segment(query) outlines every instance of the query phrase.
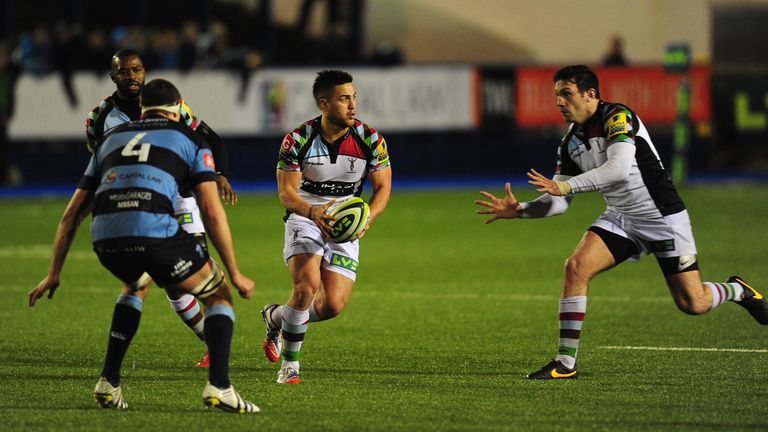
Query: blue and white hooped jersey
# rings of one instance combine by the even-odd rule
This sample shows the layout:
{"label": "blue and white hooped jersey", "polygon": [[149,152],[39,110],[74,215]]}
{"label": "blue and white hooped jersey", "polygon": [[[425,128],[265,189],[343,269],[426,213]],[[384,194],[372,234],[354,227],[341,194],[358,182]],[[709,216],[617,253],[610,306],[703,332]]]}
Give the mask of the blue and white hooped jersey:
{"label": "blue and white hooped jersey", "polygon": [[216,173],[212,153],[190,128],[164,118],[149,118],[118,126],[112,130],[95,150],[78,187],[95,192],[93,219],[91,229],[93,241],[121,238],[146,238],[161,239],[174,236],[180,227],[174,215],[174,202],[181,186],[192,188],[203,181],[215,181]]}

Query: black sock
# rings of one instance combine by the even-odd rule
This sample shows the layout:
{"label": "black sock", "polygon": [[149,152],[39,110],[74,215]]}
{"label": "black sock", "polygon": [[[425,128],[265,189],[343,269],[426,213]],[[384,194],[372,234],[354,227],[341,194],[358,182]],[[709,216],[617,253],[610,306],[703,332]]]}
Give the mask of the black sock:
{"label": "black sock", "polygon": [[230,382],[228,369],[229,365],[230,349],[233,330],[233,321],[229,316],[220,314],[216,314],[206,316],[204,326],[205,340],[209,353],[209,380],[212,385],[224,389],[230,387]]}
{"label": "black sock", "polygon": [[114,310],[104,365],[101,375],[106,378],[114,387],[120,384],[120,370],[123,359],[133,337],[136,333],[139,326],[141,315],[141,311],[133,307],[121,303],[117,303]]}

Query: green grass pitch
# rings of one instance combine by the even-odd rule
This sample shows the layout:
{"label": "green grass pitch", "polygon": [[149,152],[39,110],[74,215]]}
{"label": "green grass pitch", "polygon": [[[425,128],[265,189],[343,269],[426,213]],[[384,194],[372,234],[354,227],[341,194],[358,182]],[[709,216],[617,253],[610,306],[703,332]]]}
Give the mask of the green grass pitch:
{"label": "green grass pitch", "polygon": [[[253,300],[237,299],[231,367],[232,381],[241,394],[263,408],[258,416],[206,411],[200,397],[207,373],[193,367],[204,348],[172,311],[156,286],[145,304],[141,326],[124,362],[123,387],[129,410],[119,412],[100,409],[90,396],[101,367],[112,310],[119,283],[101,267],[91,250],[87,222],[81,229],[63,273],[63,282],[53,300],[41,299],[33,309],[26,306],[26,294],[45,274],[56,224],[66,203],[63,198],[0,200],[0,291],[3,301],[0,316],[0,423],[5,430],[81,430],[440,431],[586,431],[767,430],[767,387],[768,329],[757,325],[746,312],[731,302],[708,314],[692,318],[676,310],[653,257],[625,264],[596,278],[592,284],[579,358],[580,379],[560,382],[531,382],[522,377],[554,357],[557,341],[557,305],[563,262],[588,226],[604,207],[598,193],[579,195],[566,215],[544,220],[501,221],[485,226],[472,201],[480,196],[474,188],[448,191],[395,190],[388,209],[362,241],[360,276],[350,303],[340,318],[310,326],[303,349],[301,386],[275,385],[276,366],[266,361],[260,348],[263,332],[259,311],[266,302],[284,302],[289,294],[289,276],[282,260],[282,211],[274,194],[249,194],[227,209],[241,269],[258,283]],[[705,280],[721,281],[737,273],[768,292],[767,186],[723,185],[681,189],[691,214]],[[530,187],[517,186],[521,199],[534,197]],[[486,189],[500,195],[504,185],[488,185]]]}

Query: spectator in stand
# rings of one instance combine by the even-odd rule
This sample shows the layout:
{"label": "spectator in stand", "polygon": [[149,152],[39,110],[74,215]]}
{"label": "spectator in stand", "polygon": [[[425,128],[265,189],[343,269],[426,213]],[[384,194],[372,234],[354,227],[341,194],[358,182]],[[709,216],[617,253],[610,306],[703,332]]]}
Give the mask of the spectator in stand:
{"label": "spectator in stand", "polygon": [[53,48],[50,33],[47,27],[43,24],[37,24],[31,32],[25,32],[21,35],[20,46],[20,57],[21,67],[23,71],[32,73],[39,76],[45,75],[53,71]]}
{"label": "spectator in stand", "polygon": [[603,66],[626,66],[628,63],[624,54],[623,47],[623,39],[618,35],[614,35],[610,40],[608,52],[606,54],[603,59]]}
{"label": "spectator in stand", "polygon": [[156,33],[153,38],[152,43],[158,61],[156,68],[160,70],[166,70],[177,69],[179,65],[179,57],[180,45],[178,33],[173,29],[165,28]]}
{"label": "spectator in stand", "polygon": [[108,42],[107,36],[103,30],[97,28],[89,31],[85,37],[84,46],[84,53],[79,64],[80,70],[87,70],[102,75],[106,69],[103,59],[112,57],[113,50]]}
{"label": "spectator in stand", "polygon": [[71,24],[63,20],[59,20],[53,27],[54,32],[53,47],[53,64],[55,68],[60,74],[65,93],[70,107],[77,107],[78,103],[77,95],[72,82],[72,77],[80,61],[82,41],[82,29],[78,23]]}
{"label": "spectator in stand", "polygon": [[18,65],[12,61],[12,44],[8,41],[0,41],[0,186],[4,186],[10,184],[9,166],[10,140],[8,133],[8,128],[14,111],[15,103],[15,86],[19,71]]}
{"label": "spectator in stand", "polygon": [[196,22],[191,20],[187,20],[182,24],[181,31],[181,40],[179,48],[178,66],[180,70],[186,72],[195,68],[198,67],[199,50],[198,45],[198,40],[200,37],[200,29]]}

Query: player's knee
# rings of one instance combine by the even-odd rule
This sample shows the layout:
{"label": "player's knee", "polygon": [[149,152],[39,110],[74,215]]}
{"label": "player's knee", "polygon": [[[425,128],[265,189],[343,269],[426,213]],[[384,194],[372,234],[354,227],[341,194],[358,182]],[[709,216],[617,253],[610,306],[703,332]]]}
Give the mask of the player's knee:
{"label": "player's knee", "polygon": [[314,284],[307,282],[299,282],[294,285],[293,289],[292,298],[300,304],[305,304],[308,306],[313,301],[316,290]]}
{"label": "player's knee", "polygon": [[322,319],[330,319],[335,317],[339,315],[345,309],[345,304],[341,302],[327,302],[327,300],[319,314]]}
{"label": "player's knee", "polygon": [[710,303],[702,299],[695,298],[689,297],[683,298],[675,298],[676,305],[680,311],[689,315],[700,315],[707,312],[711,307]]}
{"label": "player's knee", "polygon": [[567,280],[572,280],[576,279],[581,280],[587,280],[591,277],[585,269],[585,266],[582,258],[573,254],[572,256],[568,257],[565,263],[564,269],[565,275]]}

